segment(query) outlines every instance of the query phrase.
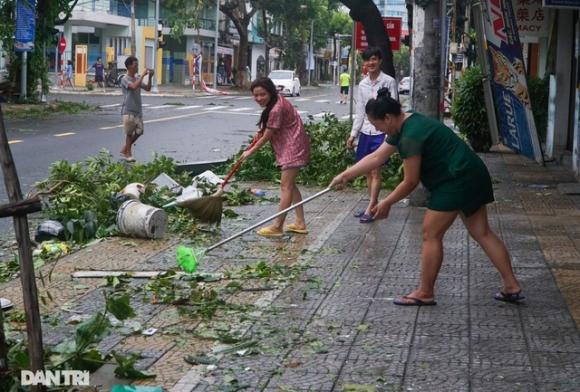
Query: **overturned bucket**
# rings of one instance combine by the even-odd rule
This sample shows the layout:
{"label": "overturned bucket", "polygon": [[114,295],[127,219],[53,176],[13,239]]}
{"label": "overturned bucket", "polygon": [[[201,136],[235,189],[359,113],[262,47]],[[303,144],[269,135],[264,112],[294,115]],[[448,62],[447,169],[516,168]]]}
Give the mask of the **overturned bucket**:
{"label": "overturned bucket", "polygon": [[122,204],[117,213],[117,225],[121,233],[130,236],[144,238],[151,238],[153,239],[162,238],[167,228],[168,219],[166,214],[163,210],[141,203],[136,200],[128,200]]}

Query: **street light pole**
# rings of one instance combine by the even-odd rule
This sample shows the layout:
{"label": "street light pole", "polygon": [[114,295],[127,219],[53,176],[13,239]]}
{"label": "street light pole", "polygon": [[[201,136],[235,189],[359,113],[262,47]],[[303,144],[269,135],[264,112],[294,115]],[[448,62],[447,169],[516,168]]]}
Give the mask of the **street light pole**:
{"label": "street light pole", "polygon": [[313,52],[313,34],[314,20],[312,20],[311,23],[310,36],[310,40],[308,58],[308,86],[312,85],[311,84],[311,68],[313,68],[314,55]]}
{"label": "street light pole", "polygon": [[216,8],[215,25],[215,29],[214,52],[214,88],[217,88],[217,79],[218,57],[218,47],[219,25],[219,10],[220,0],[216,0]]}

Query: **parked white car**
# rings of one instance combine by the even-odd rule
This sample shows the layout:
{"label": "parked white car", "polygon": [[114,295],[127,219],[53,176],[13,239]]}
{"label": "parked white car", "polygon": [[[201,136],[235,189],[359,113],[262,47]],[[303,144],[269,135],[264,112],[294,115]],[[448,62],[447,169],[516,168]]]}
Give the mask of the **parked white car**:
{"label": "parked white car", "polygon": [[301,86],[299,78],[295,75],[294,71],[288,70],[275,70],[270,73],[269,77],[277,88],[280,93],[284,95],[299,96],[301,91]]}
{"label": "parked white car", "polygon": [[401,94],[408,94],[410,91],[411,82],[411,78],[409,77],[403,77],[399,83],[398,88],[398,92]]}

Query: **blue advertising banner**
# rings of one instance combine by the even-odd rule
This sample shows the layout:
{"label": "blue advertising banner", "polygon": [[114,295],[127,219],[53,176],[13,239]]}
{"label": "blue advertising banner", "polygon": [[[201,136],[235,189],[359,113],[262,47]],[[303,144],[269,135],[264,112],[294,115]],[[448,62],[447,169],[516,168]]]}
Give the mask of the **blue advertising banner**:
{"label": "blue advertising banner", "polygon": [[483,21],[487,46],[487,53],[491,70],[493,95],[496,111],[499,131],[503,144],[520,153],[543,164],[543,156],[532,113],[526,78],[525,67],[518,32],[517,22],[512,7],[511,0],[483,0],[482,5]]}
{"label": "blue advertising banner", "polygon": [[35,21],[36,0],[16,0],[16,23],[15,44],[14,42],[15,51],[20,52],[29,52],[34,49],[35,31],[35,27],[36,19]]}

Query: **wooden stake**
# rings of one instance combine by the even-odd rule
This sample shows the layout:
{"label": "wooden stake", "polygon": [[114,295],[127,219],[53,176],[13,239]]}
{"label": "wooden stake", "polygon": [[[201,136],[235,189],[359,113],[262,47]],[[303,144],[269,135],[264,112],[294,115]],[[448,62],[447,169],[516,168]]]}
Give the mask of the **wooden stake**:
{"label": "wooden stake", "polygon": [[[34,372],[44,369],[43,355],[42,332],[37,289],[35,277],[27,216],[13,216],[14,228],[19,250],[19,259],[21,275],[21,281],[27,326],[28,348],[30,359],[30,370]],[[17,203],[22,201],[22,194],[17,173],[7,138],[1,105],[0,106],[0,161],[8,197],[11,203]],[[42,385],[31,386],[31,391],[43,391]]]}

